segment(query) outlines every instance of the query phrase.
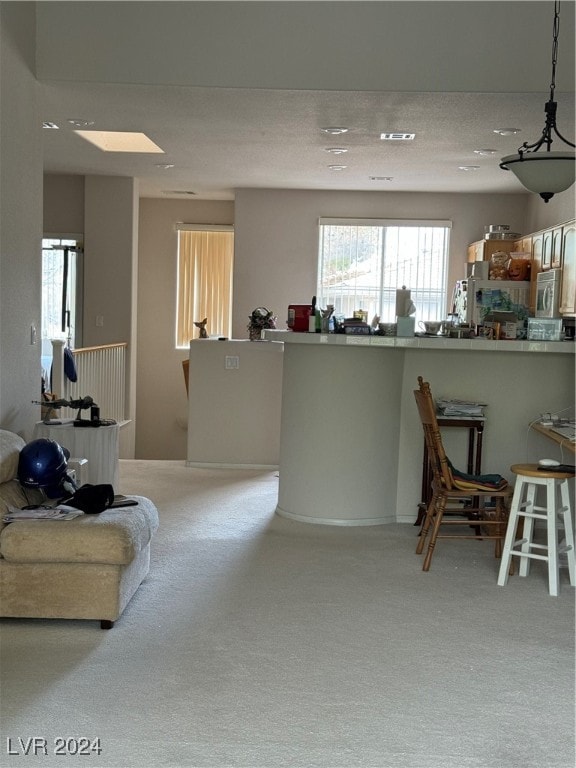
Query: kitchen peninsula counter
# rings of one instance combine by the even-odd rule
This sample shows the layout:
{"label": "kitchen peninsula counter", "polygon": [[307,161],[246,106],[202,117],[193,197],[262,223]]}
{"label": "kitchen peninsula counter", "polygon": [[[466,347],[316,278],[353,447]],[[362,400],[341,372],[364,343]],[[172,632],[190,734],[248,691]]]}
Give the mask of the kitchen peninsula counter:
{"label": "kitchen peninsula counter", "polygon": [[[528,428],[530,423],[545,411],[560,412],[574,405],[574,343],[568,342],[522,341],[499,341],[418,337],[355,336],[296,333],[289,331],[264,331],[266,340],[284,342],[280,445],[280,480],[277,513],[299,521],[337,525],[372,525],[393,522],[415,522],[421,487],[423,436],[413,395],[419,374],[431,384],[433,395],[487,403],[482,472],[497,472],[511,479],[510,464],[546,457],[562,459],[544,438]],[[465,470],[467,430],[442,430],[448,455],[456,466]]]}
{"label": "kitchen peninsula counter", "polygon": [[416,335],[412,337],[392,337],[372,335],[321,334],[305,333],[295,333],[291,331],[275,330],[264,330],[266,340],[297,344],[314,345],[359,346],[375,348],[416,349],[463,351],[485,351],[509,353],[514,352],[538,352],[575,355],[576,348],[574,342],[565,341],[515,340],[504,340],[496,341],[479,338],[467,339],[460,339],[437,336]]}

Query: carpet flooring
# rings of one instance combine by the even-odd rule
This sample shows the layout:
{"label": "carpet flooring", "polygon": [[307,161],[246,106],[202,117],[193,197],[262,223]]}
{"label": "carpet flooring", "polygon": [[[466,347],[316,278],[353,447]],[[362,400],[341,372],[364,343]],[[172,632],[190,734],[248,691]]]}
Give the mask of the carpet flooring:
{"label": "carpet flooring", "polygon": [[[496,586],[498,566],[491,541],[439,542],[430,573],[421,572],[421,558],[415,555],[416,528],[405,524],[348,528],[300,523],[275,516],[278,476],[270,471],[193,469],[174,461],[121,461],[120,492],[148,495],[160,509],[160,528],[154,540],[150,573],[112,630],[103,632],[96,622],[3,619],[0,624],[2,737],[0,763],[3,767],[184,768],[574,768],[574,592],[563,569],[559,598],[549,597],[545,569],[535,562],[528,578],[511,577],[506,587]],[[80,737],[92,740],[88,755],[72,754]],[[45,750],[33,754],[31,736],[46,741]],[[56,739],[64,739],[66,754],[56,755]]]}

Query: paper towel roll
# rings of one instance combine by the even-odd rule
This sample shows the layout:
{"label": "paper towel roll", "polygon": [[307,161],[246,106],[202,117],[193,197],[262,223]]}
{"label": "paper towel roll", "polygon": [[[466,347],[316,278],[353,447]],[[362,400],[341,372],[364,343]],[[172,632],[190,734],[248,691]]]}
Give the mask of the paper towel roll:
{"label": "paper towel roll", "polygon": [[414,306],[411,300],[411,292],[403,285],[402,288],[396,290],[396,317],[407,317],[411,312],[411,307]]}

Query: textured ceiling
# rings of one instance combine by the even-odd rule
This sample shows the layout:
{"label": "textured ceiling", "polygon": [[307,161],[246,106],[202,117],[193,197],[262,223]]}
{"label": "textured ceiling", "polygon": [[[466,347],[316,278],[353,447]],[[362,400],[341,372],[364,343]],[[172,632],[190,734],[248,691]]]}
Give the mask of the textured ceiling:
{"label": "textured ceiling", "polygon": [[[38,15],[37,74],[40,84],[42,119],[56,123],[60,130],[43,130],[45,172],[120,175],[138,178],[142,197],[184,197],[190,192],[203,199],[233,199],[237,187],[427,192],[523,192],[513,175],[498,168],[499,157],[514,152],[523,141],[535,142],[544,127],[544,103],[548,99],[553,2],[426,2],[216,2],[40,3]],[[561,40],[557,82],[558,121],[562,134],[574,140],[574,2],[561,5]],[[143,131],[165,151],[163,155],[104,153],[75,134],[69,119],[92,120],[94,130]],[[413,142],[382,142],[382,131],[405,131],[417,134]],[[491,36],[475,34],[473,22],[490,26],[491,17],[497,23]],[[342,136],[327,136],[320,128],[337,125],[351,129]],[[67,45],[54,45],[54,33],[65,22]],[[388,49],[379,49],[376,22],[386,31]],[[501,137],[493,130],[512,127],[522,129],[517,136]],[[331,147],[345,147],[349,152],[336,156],[325,151]],[[374,68],[379,67],[382,87],[374,90]],[[474,149],[496,149],[494,156],[479,157]],[[348,166],[339,172],[327,168],[335,163]],[[462,166],[479,165],[476,171],[458,170]],[[172,169],[158,169],[157,163],[174,164]],[[344,59],[332,58],[342,47]],[[419,39],[416,61],[413,37]],[[308,69],[310,86],[303,87]]]}

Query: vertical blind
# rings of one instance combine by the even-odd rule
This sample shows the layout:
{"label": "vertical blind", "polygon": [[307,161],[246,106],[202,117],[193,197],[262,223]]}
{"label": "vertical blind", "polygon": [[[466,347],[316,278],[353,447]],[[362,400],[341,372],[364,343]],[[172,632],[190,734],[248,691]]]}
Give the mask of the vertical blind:
{"label": "vertical blind", "polygon": [[317,297],[321,306],[334,305],[335,313],[350,317],[355,309],[364,309],[370,318],[377,314],[384,321],[393,321],[395,316],[396,289],[407,286],[416,305],[418,319],[442,319],[446,310],[446,285],[450,222],[446,221],[320,219]]}
{"label": "vertical blind", "polygon": [[178,269],[176,335],[176,347],[187,347],[191,339],[198,337],[199,333],[193,322],[207,318],[206,330],[209,335],[231,336],[232,287],[233,271],[234,235],[230,227],[214,229],[185,229],[178,227]]}

